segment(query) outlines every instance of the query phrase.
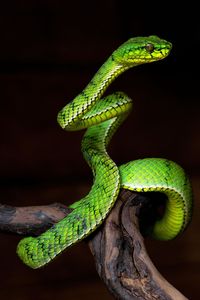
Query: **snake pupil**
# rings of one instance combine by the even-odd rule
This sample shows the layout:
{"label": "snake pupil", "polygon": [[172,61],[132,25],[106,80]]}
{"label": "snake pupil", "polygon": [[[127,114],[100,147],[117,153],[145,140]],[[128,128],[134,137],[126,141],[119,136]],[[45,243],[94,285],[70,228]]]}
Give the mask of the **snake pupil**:
{"label": "snake pupil", "polygon": [[150,53],[152,53],[154,50],[154,45],[151,43],[147,43],[145,47],[146,50]]}

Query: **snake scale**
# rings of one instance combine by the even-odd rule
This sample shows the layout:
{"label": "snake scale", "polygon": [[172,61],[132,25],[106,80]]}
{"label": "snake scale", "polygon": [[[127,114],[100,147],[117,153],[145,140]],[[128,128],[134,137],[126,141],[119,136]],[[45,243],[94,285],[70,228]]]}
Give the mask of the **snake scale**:
{"label": "snake scale", "polygon": [[192,204],[192,192],[189,180],[182,168],[175,163],[166,159],[150,158],[135,160],[118,167],[108,154],[106,148],[114,133],[130,112],[132,107],[132,100],[120,91],[102,98],[103,94],[114,79],[131,67],[164,59],[170,52],[172,44],[155,36],[131,38],[116,49],[101,67],[83,91],[63,108],[58,114],[58,123],[66,130],[74,131],[87,128],[82,140],[82,151],[85,158],[92,170],[94,179],[90,192],[82,199],[69,206],[73,209],[70,214],[38,237],[27,237],[18,242],[17,253],[24,263],[33,268],[41,267],[50,261],[66,248],[78,242],[95,230],[104,220],[113,206],[118,196],[120,187],[138,192],[163,192],[167,197],[166,208],[162,217],[155,222],[151,235],[156,238],[162,240],[172,239],[185,229],[191,218]]}

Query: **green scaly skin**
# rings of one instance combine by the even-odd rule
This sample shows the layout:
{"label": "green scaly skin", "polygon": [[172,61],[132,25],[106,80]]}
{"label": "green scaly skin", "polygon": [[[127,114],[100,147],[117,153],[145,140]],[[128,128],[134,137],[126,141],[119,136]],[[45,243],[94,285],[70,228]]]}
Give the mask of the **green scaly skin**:
{"label": "green scaly skin", "polygon": [[70,206],[74,210],[65,218],[44,233],[37,237],[28,237],[21,240],[17,249],[18,254],[25,264],[33,268],[38,268],[47,263],[67,247],[71,246],[90,234],[102,223],[113,206],[118,196],[120,187],[139,192],[156,191],[165,193],[168,198],[164,215],[162,219],[157,221],[152,231],[152,236],[158,239],[165,240],[171,239],[185,229],[191,217],[192,196],[190,183],[183,170],[173,162],[163,159],[152,159],[137,160],[118,167],[107,154],[106,147],[112,136],[131,110],[132,102],[124,93],[119,92],[102,99],[101,98],[107,88],[116,77],[126,70],[134,66],[163,59],[168,55],[171,49],[170,43],[155,36],[143,37],[132,38],[118,48],[106,61],[83,91],[71,102],[64,107],[58,114],[58,121],[62,128],[73,131],[88,128],[82,140],[82,149],[84,157],[93,171],[94,183],[88,195]]}

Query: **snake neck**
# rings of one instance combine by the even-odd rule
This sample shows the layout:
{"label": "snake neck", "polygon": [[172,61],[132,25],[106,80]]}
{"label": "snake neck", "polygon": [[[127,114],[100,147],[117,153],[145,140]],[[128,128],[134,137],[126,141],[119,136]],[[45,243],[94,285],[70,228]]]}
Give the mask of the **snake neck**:
{"label": "snake neck", "polygon": [[108,59],[101,67],[80,95],[80,96],[84,95],[91,103],[96,102],[95,99],[100,99],[108,87],[118,76],[124,72],[127,68],[115,61],[112,55],[108,58]]}
{"label": "snake neck", "polygon": [[88,112],[102,96],[110,84],[122,73],[129,68],[120,64],[115,61],[112,54],[105,63],[101,67],[89,83],[78,96],[75,97],[73,101],[67,104],[58,114],[58,119],[57,117],[58,122],[62,128],[71,131],[75,130],[79,130],[78,124],[84,114]]}

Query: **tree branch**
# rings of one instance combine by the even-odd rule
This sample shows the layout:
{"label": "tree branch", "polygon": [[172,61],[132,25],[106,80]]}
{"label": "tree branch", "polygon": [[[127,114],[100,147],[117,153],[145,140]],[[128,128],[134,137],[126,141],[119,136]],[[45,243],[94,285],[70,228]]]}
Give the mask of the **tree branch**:
{"label": "tree branch", "polygon": [[[147,253],[142,236],[139,229],[139,217],[143,209],[148,206],[148,198],[136,193],[126,190],[122,190],[114,207],[102,226],[87,238],[88,243],[95,260],[97,272],[116,299],[129,300],[140,299],[151,300],[149,299],[170,300],[187,300],[184,296],[163,278],[151,261]],[[43,232],[71,212],[71,209],[59,203],[55,203],[47,206],[15,207],[0,205],[0,230],[3,231],[26,235],[38,235]]]}
{"label": "tree branch", "polygon": [[69,214],[73,210],[60,203],[54,203],[50,205],[22,207],[16,207],[4,205],[0,205],[0,231],[9,232],[18,234],[23,235],[31,235],[36,236],[40,234],[45,231],[60,220]]}

